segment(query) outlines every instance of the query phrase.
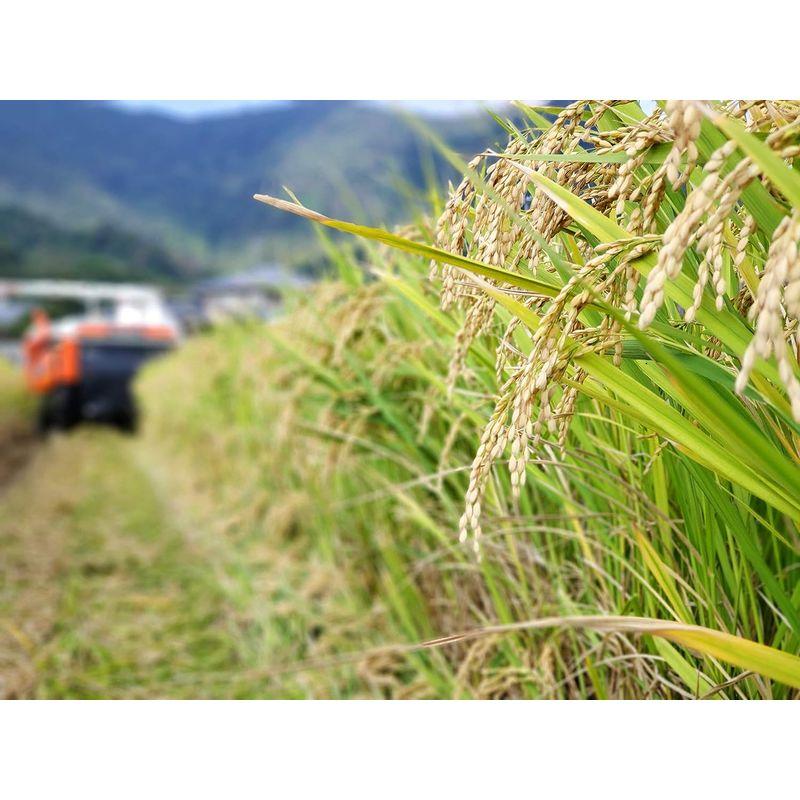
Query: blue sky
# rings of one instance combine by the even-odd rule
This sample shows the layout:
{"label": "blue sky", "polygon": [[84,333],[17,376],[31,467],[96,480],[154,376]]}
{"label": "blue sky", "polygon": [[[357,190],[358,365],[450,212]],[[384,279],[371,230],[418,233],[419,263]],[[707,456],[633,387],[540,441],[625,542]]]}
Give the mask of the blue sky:
{"label": "blue sky", "polygon": [[[234,112],[247,108],[280,104],[286,101],[240,100],[122,100],[117,103],[129,108],[160,111],[185,118],[193,118]],[[450,115],[478,110],[488,104],[493,104],[492,101],[466,100],[403,100],[401,101],[369,101],[392,105],[399,105],[421,113]]]}

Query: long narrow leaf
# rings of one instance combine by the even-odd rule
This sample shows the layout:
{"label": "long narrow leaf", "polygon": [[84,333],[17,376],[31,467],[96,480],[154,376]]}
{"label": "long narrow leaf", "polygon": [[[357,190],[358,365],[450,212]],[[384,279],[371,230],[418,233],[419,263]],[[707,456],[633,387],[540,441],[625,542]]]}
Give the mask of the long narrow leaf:
{"label": "long narrow leaf", "polygon": [[656,636],[666,639],[702,654],[757,673],[800,689],[800,657],[741,637],[704,627],[643,617],[609,616],[573,616],[569,617],[552,617],[535,620],[528,620],[504,625],[488,626],[424,642],[421,646],[429,648],[485,636],[520,631],[562,627],[589,629],[604,632],[620,632]]}

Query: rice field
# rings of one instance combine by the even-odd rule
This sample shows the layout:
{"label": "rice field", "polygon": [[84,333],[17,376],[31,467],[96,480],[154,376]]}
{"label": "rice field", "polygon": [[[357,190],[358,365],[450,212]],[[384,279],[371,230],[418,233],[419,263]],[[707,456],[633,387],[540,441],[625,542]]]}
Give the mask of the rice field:
{"label": "rice field", "polygon": [[[671,101],[646,112],[634,101],[579,101],[564,109],[520,107],[527,121],[521,128],[503,120],[509,144],[465,163],[447,151],[464,180],[402,230],[386,231],[327,217],[296,202],[261,196],[266,213],[295,213],[310,219],[336,270],[309,294],[287,297],[287,313],[273,324],[229,324],[189,341],[179,352],[147,368],[137,386],[145,414],[138,457],[188,533],[227,554],[213,579],[241,603],[235,626],[251,697],[790,699],[800,691],[800,575],[798,567],[800,393],[797,330],[800,301],[800,181],[793,166],[800,153],[800,103],[788,100],[705,104]],[[226,696],[237,671],[229,665],[209,674],[210,695]],[[358,238],[327,238],[331,228]]]}
{"label": "rice field", "polygon": [[[142,384],[146,395],[173,400],[151,405],[154,437],[210,471],[200,496],[215,486],[239,525],[262,527],[267,537],[302,538],[315,561],[335,566],[343,585],[332,594],[376,627],[358,626],[349,653],[374,646],[360,673],[387,696],[484,697],[791,697],[798,684],[797,473],[797,361],[795,344],[800,184],[790,165],[797,154],[797,103],[667,104],[646,115],[636,102],[583,102],[561,111],[525,108],[530,127],[510,129],[507,150],[474,158],[442,207],[407,231],[386,232],[330,219],[293,201],[256,198],[374,243],[363,263],[331,244],[340,273],[266,331],[233,328],[186,349],[168,369],[154,370]],[[313,660],[329,652],[314,640],[300,656]],[[415,645],[442,637],[443,641],[410,651],[381,645]],[[326,602],[316,623],[327,631]]]}

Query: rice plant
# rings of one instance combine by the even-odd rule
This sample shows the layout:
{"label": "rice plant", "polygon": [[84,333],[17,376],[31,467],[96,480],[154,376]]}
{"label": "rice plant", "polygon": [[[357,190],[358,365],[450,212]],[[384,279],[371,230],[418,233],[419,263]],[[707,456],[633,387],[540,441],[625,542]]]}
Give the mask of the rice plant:
{"label": "rice plant", "polygon": [[[460,164],[465,176],[432,221],[395,233],[331,219],[294,202],[259,196],[263,202],[372,242],[367,264],[358,264],[346,248],[328,244],[341,279],[318,290],[255,346],[254,331],[217,334],[215,347],[230,349],[232,335],[241,357],[208,377],[236,399],[235,447],[249,454],[250,495],[230,502],[266,508],[288,496],[305,511],[290,529],[304,542],[303,559],[337,566],[344,581],[321,606],[318,622],[326,631],[292,658],[362,653],[362,667],[344,683],[331,670],[308,690],[322,696],[349,686],[381,696],[493,697],[792,697],[800,683],[800,581],[798,577],[798,374],[796,328],[800,286],[800,184],[792,165],[800,151],[799,102],[664,103],[647,115],[635,101],[580,101],[562,110],[520,106],[530,124],[521,129],[506,121],[508,146]],[[210,436],[206,420],[169,412],[152,400],[154,440],[177,442],[176,419]],[[325,615],[347,596],[348,634],[320,644],[335,626]],[[149,396],[172,396],[175,377],[163,369]],[[249,523],[258,535],[281,537],[260,519]],[[273,435],[282,446],[263,449]]]}

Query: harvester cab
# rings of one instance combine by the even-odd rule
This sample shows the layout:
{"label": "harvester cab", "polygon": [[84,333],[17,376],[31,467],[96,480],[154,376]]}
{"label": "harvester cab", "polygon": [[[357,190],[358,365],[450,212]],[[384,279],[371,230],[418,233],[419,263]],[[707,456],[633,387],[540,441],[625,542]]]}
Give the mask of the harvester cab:
{"label": "harvester cab", "polygon": [[175,346],[180,336],[178,325],[167,309],[159,291],[153,287],[60,281],[9,281],[0,283],[0,295],[31,299],[76,300],[85,307],[83,314],[52,320],[39,308],[33,312],[31,325],[23,340],[23,362],[27,385],[31,391],[41,396],[39,423],[42,429],[69,428],[84,420],[106,422],[131,430],[136,427],[137,413],[131,385],[134,376],[143,363]]}

